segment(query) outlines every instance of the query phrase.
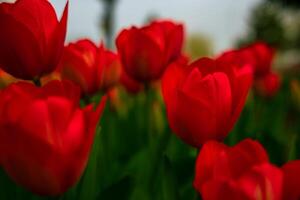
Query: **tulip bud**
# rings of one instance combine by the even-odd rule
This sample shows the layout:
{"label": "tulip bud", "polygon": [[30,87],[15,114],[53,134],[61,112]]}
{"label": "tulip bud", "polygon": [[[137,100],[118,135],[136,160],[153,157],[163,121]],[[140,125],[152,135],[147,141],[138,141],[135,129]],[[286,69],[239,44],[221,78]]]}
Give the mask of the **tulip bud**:
{"label": "tulip bud", "polygon": [[87,39],[83,39],[78,41],[74,43],[71,43],[65,48],[63,57],[61,61],[59,69],[61,73],[62,78],[71,80],[80,86],[82,90],[85,94],[93,94],[101,90],[105,92],[117,84],[121,75],[121,64],[118,55],[106,49],[102,45],[98,48],[93,42]]}
{"label": "tulip bud", "polygon": [[123,67],[126,74],[137,81],[142,83],[146,83],[160,78],[168,64],[177,59],[180,55],[183,42],[183,26],[180,24],[176,24],[170,21],[155,21],[148,25],[140,28],[134,27],[122,31],[118,36],[116,40],[117,49],[120,55]]}

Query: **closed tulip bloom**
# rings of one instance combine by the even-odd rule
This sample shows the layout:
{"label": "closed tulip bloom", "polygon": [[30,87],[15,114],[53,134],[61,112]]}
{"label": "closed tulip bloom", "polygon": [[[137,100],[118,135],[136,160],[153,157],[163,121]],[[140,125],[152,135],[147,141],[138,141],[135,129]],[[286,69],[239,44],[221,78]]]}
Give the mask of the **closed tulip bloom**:
{"label": "closed tulip bloom", "polygon": [[126,73],[132,78],[142,83],[146,83],[160,78],[169,63],[177,59],[180,55],[183,42],[183,25],[168,21],[155,21],[148,25],[140,28],[134,27],[121,31],[116,40],[117,49],[120,55],[123,67]]}
{"label": "closed tulip bloom", "polygon": [[300,160],[294,160],[296,161],[291,161],[286,164],[282,167],[284,174],[284,181],[283,198],[281,199],[286,200],[299,200],[300,198],[299,182],[300,178]]}
{"label": "closed tulip bloom", "polygon": [[263,148],[258,142],[248,139],[247,139],[232,147],[229,147],[221,143],[210,141],[205,144],[199,154],[196,163],[194,186],[197,191],[201,194],[203,200],[281,200],[283,174],[281,170],[269,163],[267,154]]}
{"label": "closed tulip bloom", "polygon": [[3,70],[17,78],[24,79],[34,79],[51,72],[54,71],[61,57],[66,34],[66,30],[68,10],[68,3],[59,22],[54,9],[48,0],[18,0],[14,3],[1,3],[0,6],[0,58],[0,66]]}
{"label": "closed tulip bloom", "polygon": [[103,109],[105,102],[105,97],[94,111],[93,104],[81,109],[79,106],[79,88],[69,81],[53,81],[40,88],[26,82],[20,82],[12,84],[0,93],[0,161],[1,165],[6,172],[16,183],[37,194],[42,195],[58,195],[63,193],[77,182],[81,176],[86,166],[93,142],[96,127]]}
{"label": "closed tulip bloom", "polygon": [[119,80],[121,73],[121,64],[118,55],[106,49],[102,45],[98,47],[91,41],[87,39],[82,39],[65,47],[64,54],[61,61],[59,69],[61,73],[62,78],[71,80],[78,84],[81,88],[85,94],[94,94],[100,90],[105,91],[117,84]]}
{"label": "closed tulip bloom", "polygon": [[183,61],[175,62],[168,67],[162,79],[162,91],[166,107],[169,124],[175,134],[187,143],[198,148],[207,141],[212,139],[221,140],[225,138],[238,118],[243,107],[252,81],[252,75],[251,68],[246,66],[242,68],[237,67],[231,64],[207,58],[202,58],[189,65]]}

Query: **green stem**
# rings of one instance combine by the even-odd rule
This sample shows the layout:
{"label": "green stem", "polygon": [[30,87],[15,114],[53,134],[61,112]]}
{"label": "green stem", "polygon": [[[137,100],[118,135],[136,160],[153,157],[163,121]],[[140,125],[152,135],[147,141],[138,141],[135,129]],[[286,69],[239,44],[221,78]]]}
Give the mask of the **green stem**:
{"label": "green stem", "polygon": [[102,0],[104,3],[104,13],[102,17],[102,24],[103,30],[105,37],[106,46],[109,48],[112,48],[113,44],[113,37],[114,27],[114,23],[115,7],[117,0]]}
{"label": "green stem", "polygon": [[146,162],[150,162],[148,164],[148,171],[145,172],[146,176],[146,186],[149,191],[149,195],[154,194],[154,187],[155,175],[159,169],[159,167],[163,158],[163,155],[171,136],[168,131],[164,130],[162,134],[156,134],[154,131],[154,124],[155,120],[153,120],[153,103],[155,100],[155,91],[152,90],[149,86],[150,85],[146,85],[145,89],[146,97],[146,111],[145,116],[148,138],[148,146],[149,160],[148,158]]}

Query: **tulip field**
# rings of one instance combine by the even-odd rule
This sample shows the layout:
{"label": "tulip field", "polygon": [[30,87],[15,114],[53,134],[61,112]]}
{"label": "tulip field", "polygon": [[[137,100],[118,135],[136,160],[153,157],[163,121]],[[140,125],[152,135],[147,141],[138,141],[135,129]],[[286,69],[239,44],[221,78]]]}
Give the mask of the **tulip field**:
{"label": "tulip field", "polygon": [[[275,68],[281,51],[278,46],[262,39],[256,39],[210,55],[193,58],[184,47],[188,38],[186,22],[162,18],[154,18],[140,26],[133,24],[119,31],[114,38],[107,32],[107,38],[100,38],[101,43],[96,43],[89,38],[79,38],[67,43],[69,0],[65,5],[62,16],[58,17],[52,4],[47,0],[17,0],[13,2],[0,2],[0,200],[112,200],[116,199],[133,200],[300,200],[300,63],[287,69]],[[113,47],[106,41],[110,39]]]}

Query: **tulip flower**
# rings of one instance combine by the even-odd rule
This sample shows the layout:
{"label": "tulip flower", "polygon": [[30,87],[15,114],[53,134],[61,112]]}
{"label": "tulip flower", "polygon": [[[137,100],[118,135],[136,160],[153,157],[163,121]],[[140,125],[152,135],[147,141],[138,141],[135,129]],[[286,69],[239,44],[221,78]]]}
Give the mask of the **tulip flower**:
{"label": "tulip flower", "polygon": [[255,64],[255,76],[263,76],[271,72],[271,70],[273,59],[275,54],[275,50],[264,42],[257,42],[243,49],[246,50],[244,51],[250,50],[254,56],[255,58],[256,63]]}
{"label": "tulip flower", "polygon": [[245,47],[244,47],[240,49],[232,50],[227,51],[221,54],[218,58],[224,61],[229,62],[233,62],[241,67],[247,64],[249,64],[252,66],[255,77],[256,78],[262,77],[270,73],[274,56],[275,51],[274,49],[263,42],[257,42]]}
{"label": "tulip flower", "polygon": [[219,61],[207,58],[202,58],[189,65],[182,61],[171,64],[167,69],[162,79],[162,91],[166,107],[169,124],[174,133],[178,135],[182,140],[191,145],[198,148],[207,141],[212,139],[219,140],[224,139],[231,129],[238,118],[243,107],[250,87],[252,82],[252,72],[250,66],[246,66],[242,68],[237,67],[229,63]]}
{"label": "tulip flower", "polygon": [[229,147],[221,143],[214,141],[210,141],[205,144],[199,154],[196,163],[194,186],[197,191],[201,194],[203,200],[281,200],[283,175],[282,170],[269,163],[267,154],[263,148],[258,142],[248,139],[247,139],[232,147]]}
{"label": "tulip flower", "polygon": [[48,0],[18,0],[14,3],[0,3],[0,10],[0,66],[3,70],[17,78],[24,79],[37,79],[46,74],[55,70],[62,54],[66,33],[66,29],[68,10],[68,2],[65,8],[61,19],[59,22],[54,9]]}
{"label": "tulip flower", "polygon": [[291,161],[286,164],[282,167],[282,169],[284,173],[284,179],[283,200],[299,200],[300,198],[299,182],[300,178],[300,160],[294,160],[296,161]]}
{"label": "tulip flower", "polygon": [[105,91],[117,84],[119,80],[121,73],[121,66],[120,61],[118,55],[106,49],[102,45],[98,48],[93,42],[87,39],[83,39],[76,42],[72,43],[65,47],[64,54],[61,61],[59,69],[61,73],[62,78],[71,80],[78,84],[82,89],[84,93],[89,94],[93,94],[100,90]]}
{"label": "tulip flower", "polygon": [[280,78],[278,74],[273,72],[270,72],[270,73],[256,80],[254,84],[255,91],[260,95],[266,97],[271,97],[275,96],[280,88],[280,82],[281,84]]}
{"label": "tulip flower", "polygon": [[93,142],[96,127],[103,109],[105,102],[105,97],[94,111],[92,104],[82,109],[79,105],[80,89],[72,83],[68,81],[52,81],[40,88],[26,82],[20,82],[12,84],[0,93],[0,164],[12,180],[34,193],[41,195],[58,195],[63,193],[77,182],[82,174],[86,166]]}
{"label": "tulip flower", "polygon": [[240,49],[227,51],[220,55],[218,59],[224,61],[222,62],[234,63],[239,66],[242,67],[249,64],[252,68],[254,73],[254,88],[257,93],[258,94],[265,97],[271,97],[275,95],[278,91],[280,87],[280,80],[279,75],[272,71],[272,64],[274,56],[275,51],[273,48],[262,42],[257,42],[253,44]]}
{"label": "tulip flower", "polygon": [[155,21],[148,25],[140,28],[134,27],[121,31],[116,40],[117,48],[121,58],[122,64],[126,74],[137,81],[143,83],[147,83],[160,78],[168,64],[175,60],[180,56],[183,43],[183,25],[174,23],[170,21]]}

